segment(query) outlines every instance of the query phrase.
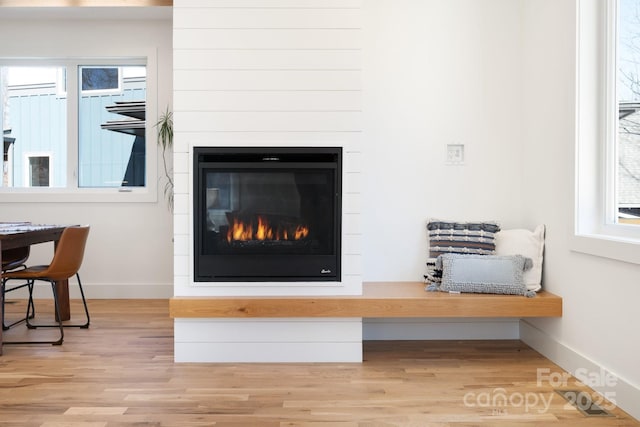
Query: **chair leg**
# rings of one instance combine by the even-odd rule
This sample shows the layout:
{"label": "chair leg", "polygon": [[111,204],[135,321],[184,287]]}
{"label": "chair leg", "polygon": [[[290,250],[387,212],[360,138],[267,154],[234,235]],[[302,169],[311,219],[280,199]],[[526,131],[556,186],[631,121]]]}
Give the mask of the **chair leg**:
{"label": "chair leg", "polygon": [[[28,284],[29,298],[27,305],[27,311],[25,317],[25,322],[28,329],[35,329],[35,327],[30,324],[29,319],[35,318],[35,306],[33,300],[33,292],[35,280],[30,280]],[[58,317],[55,318],[58,319]]]}
{"label": "chair leg", "polygon": [[[84,308],[86,317],[86,323],[78,325],[78,327],[83,328],[88,328],[90,324],[90,317],[83,289],[80,278],[79,273],[76,273],[76,276],[78,283],[81,295]],[[76,326],[74,325],[68,325],[71,326]]]}
{"label": "chair leg", "polygon": [[1,316],[1,323],[2,329],[3,331],[8,329],[8,327],[5,327],[5,311],[4,307],[5,295],[5,285],[6,279],[2,279],[0,282],[0,301],[2,305]]}
{"label": "chair leg", "polygon": [[[63,325],[61,320],[58,320],[58,325],[51,325],[59,328],[60,334],[59,338],[54,341],[3,341],[3,344],[11,345],[24,344],[41,344],[62,345],[64,338],[64,330]],[[55,286],[55,282],[51,281],[50,284],[52,288],[54,303],[55,314],[57,319],[61,319],[58,300],[57,292]],[[33,298],[32,294],[33,290],[34,282],[32,279],[29,283],[29,300],[32,304]],[[27,314],[26,312],[27,325],[29,326],[28,318],[30,314],[31,306],[28,302],[27,307]]]}
{"label": "chair leg", "polygon": [[2,309],[0,310],[1,312],[1,321],[2,331],[6,330],[4,321],[5,319],[5,312],[4,307],[5,295],[5,279],[1,279],[3,280],[0,280],[0,302]]}
{"label": "chair leg", "polygon": [[[76,272],[76,277],[78,281],[79,288],[81,295],[86,318],[86,322],[77,324],[63,323],[63,327],[71,327],[88,328],[90,324],[90,317],[87,304],[84,293],[79,274]],[[34,329],[40,327],[58,327],[58,324],[38,324],[38,325],[30,323],[29,320],[33,318],[33,315],[27,317],[27,327]],[[30,301],[32,308],[33,306],[33,301],[30,297]],[[32,313],[33,314],[36,312],[34,307]]]}
{"label": "chair leg", "polygon": [[[1,287],[0,291],[2,295],[3,299],[2,305],[4,309],[4,302],[6,293],[12,291],[25,287],[29,287],[29,281],[23,284],[12,288],[8,290],[6,288],[6,283],[11,279],[3,279],[1,282]],[[5,331],[18,324],[22,322],[26,321],[26,317],[15,321],[7,325],[5,322],[5,311],[3,308],[2,313],[2,330]],[[31,317],[32,319],[35,313],[35,308],[33,305],[33,301],[30,299],[28,303],[31,307]],[[29,309],[27,312],[29,313]]]}

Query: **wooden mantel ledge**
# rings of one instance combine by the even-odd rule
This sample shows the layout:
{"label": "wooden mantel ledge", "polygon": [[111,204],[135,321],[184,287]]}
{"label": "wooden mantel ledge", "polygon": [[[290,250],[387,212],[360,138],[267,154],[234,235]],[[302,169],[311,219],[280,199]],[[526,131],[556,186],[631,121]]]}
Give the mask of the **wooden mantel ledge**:
{"label": "wooden mantel ledge", "polygon": [[363,286],[363,296],[264,296],[254,297],[220,296],[173,297],[170,301],[170,317],[175,318],[257,318],[326,317],[399,318],[411,317],[438,318],[482,317],[491,318],[562,317],[562,298],[546,291],[539,292],[533,299],[522,296],[483,294],[452,294],[440,292],[428,292],[424,290],[425,284],[420,282],[365,282]]}

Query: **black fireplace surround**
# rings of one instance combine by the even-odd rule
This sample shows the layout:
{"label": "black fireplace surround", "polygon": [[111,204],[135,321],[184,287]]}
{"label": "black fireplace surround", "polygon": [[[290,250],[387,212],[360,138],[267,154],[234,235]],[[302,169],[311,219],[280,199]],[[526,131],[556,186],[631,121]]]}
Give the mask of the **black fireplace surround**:
{"label": "black fireplace surround", "polygon": [[194,281],[199,282],[341,281],[341,235],[342,147],[194,147],[193,159],[194,163]]}

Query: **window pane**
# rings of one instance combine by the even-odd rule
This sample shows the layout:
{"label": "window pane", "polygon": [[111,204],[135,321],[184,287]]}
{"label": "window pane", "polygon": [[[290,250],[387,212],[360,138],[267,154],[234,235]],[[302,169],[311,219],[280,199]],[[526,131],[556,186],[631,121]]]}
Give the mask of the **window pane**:
{"label": "window pane", "polygon": [[41,187],[48,187],[49,185],[50,168],[49,167],[49,156],[34,156],[28,158],[29,178],[29,186],[34,187],[38,186]]}
{"label": "window pane", "polygon": [[[58,67],[0,67],[0,96],[2,100],[0,106],[3,134],[2,178],[1,185],[7,187],[27,187],[31,185],[30,177],[32,176],[28,160],[28,153],[39,152],[51,153],[47,169],[55,173],[47,177],[46,186],[66,187],[67,119],[67,98],[62,85],[66,86],[64,68]],[[39,185],[46,185],[38,180]]]}
{"label": "window pane", "polygon": [[640,38],[640,0],[619,0],[619,6],[618,45],[617,49],[618,55],[618,110],[619,124],[618,128],[616,182],[616,205],[618,222],[625,223],[640,224]]}
{"label": "window pane", "polygon": [[82,91],[99,90],[119,90],[119,69],[116,67],[83,67],[81,75],[81,85]]}
{"label": "window pane", "polygon": [[[145,186],[145,167],[146,161],[145,138],[146,96],[146,66],[123,66],[109,68],[119,70],[122,74],[122,87],[117,92],[104,92],[80,91],[79,112],[79,187],[100,187]],[[106,67],[81,67],[78,74],[83,77],[86,70],[106,69]],[[84,82],[82,77],[81,84],[84,88]]]}

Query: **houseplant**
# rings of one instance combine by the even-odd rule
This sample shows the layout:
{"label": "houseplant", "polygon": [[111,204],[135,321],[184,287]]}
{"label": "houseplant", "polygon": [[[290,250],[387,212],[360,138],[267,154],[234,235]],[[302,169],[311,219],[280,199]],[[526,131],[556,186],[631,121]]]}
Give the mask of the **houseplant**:
{"label": "houseplant", "polygon": [[173,113],[167,108],[160,116],[158,121],[155,125],[157,129],[157,144],[162,147],[162,154],[164,170],[164,177],[166,181],[164,188],[164,192],[170,210],[173,210],[174,191],[174,185],[172,176],[172,172],[167,165],[167,155],[172,155],[173,135]]}

